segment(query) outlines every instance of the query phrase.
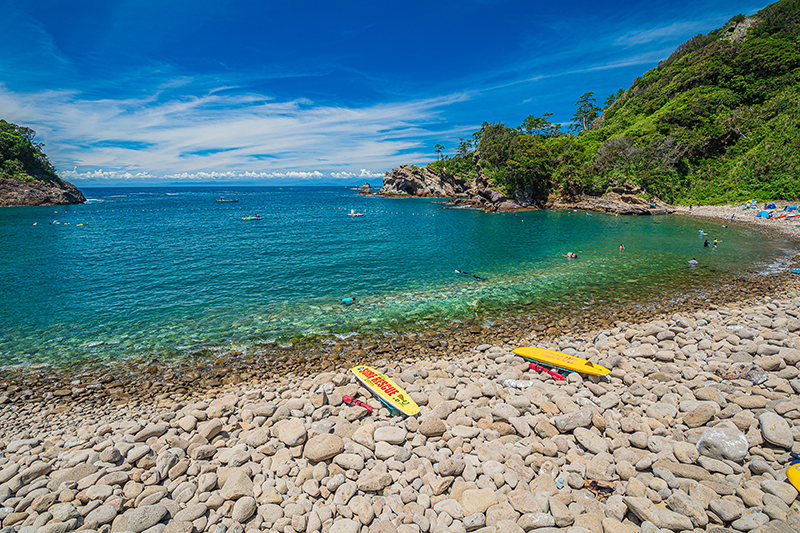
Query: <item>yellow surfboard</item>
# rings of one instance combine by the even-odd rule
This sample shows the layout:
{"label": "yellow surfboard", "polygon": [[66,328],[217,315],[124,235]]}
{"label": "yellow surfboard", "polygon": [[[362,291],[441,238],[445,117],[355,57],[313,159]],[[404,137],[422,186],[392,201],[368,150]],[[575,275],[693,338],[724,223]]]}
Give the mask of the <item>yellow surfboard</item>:
{"label": "yellow surfboard", "polygon": [[558,368],[590,375],[605,375],[610,374],[610,370],[604,367],[581,358],[560,352],[534,347],[521,347],[513,350],[513,352],[521,357]]}
{"label": "yellow surfboard", "polygon": [[398,410],[407,415],[411,416],[419,413],[419,408],[406,392],[386,376],[371,367],[363,365],[359,365],[350,369],[363,385],[364,385],[380,399],[387,406]]}
{"label": "yellow surfboard", "polygon": [[789,466],[786,473],[789,482],[800,492],[800,463],[796,463]]}

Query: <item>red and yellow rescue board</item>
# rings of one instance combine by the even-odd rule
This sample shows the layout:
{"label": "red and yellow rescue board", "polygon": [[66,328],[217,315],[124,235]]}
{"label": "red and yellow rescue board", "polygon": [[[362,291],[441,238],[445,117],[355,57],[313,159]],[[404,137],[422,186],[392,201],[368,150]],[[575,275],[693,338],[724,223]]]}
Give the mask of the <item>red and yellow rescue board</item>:
{"label": "red and yellow rescue board", "polygon": [[409,416],[415,415],[419,412],[419,408],[406,392],[386,376],[371,367],[360,365],[351,369],[355,376],[381,400],[387,406],[398,410]]}
{"label": "red and yellow rescue board", "polygon": [[514,353],[524,358],[555,367],[589,375],[606,375],[610,373],[609,369],[581,358],[560,352],[534,347],[521,347],[513,350]]}

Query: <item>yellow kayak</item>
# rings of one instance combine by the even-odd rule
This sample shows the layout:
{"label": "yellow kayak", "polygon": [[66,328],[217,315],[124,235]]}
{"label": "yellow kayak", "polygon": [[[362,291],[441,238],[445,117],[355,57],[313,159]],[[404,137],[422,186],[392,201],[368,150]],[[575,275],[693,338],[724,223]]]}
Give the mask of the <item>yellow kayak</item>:
{"label": "yellow kayak", "polygon": [[786,473],[789,482],[800,492],[800,463],[796,463],[789,466]]}
{"label": "yellow kayak", "polygon": [[387,406],[398,410],[409,416],[415,415],[419,412],[419,408],[406,392],[390,379],[378,371],[368,366],[360,365],[351,369],[360,382],[369,389]]}
{"label": "yellow kayak", "polygon": [[589,375],[606,375],[610,373],[609,369],[581,358],[560,352],[534,347],[521,347],[513,350],[514,353],[524,358],[538,362],[542,364]]}

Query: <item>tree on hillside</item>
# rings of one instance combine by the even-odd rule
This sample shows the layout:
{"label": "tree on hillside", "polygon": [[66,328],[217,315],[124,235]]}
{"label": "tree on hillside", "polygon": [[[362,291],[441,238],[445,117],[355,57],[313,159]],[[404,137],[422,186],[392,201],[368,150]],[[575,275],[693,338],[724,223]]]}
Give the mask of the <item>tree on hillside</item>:
{"label": "tree on hillside", "polygon": [[20,126],[0,119],[0,175],[28,181],[35,179],[46,180],[58,180],[55,169],[42,151],[43,145],[35,142],[35,131],[29,128]]}
{"label": "tree on hillside", "polygon": [[582,95],[576,103],[576,112],[572,119],[575,123],[570,129],[586,131],[589,127],[594,119],[598,117],[602,110],[596,103],[594,96],[594,92],[590,91]]}
{"label": "tree on hillside", "polygon": [[457,149],[457,155],[461,156],[465,155],[471,151],[472,147],[472,142],[470,139],[466,139],[462,137],[463,138],[459,138],[459,141]]}
{"label": "tree on hillside", "polygon": [[518,129],[520,131],[529,135],[551,137],[559,134],[560,124],[551,123],[549,119],[554,115],[551,113],[544,113],[542,117],[537,117],[533,115],[529,115]]}
{"label": "tree on hillside", "polygon": [[444,150],[444,146],[440,144],[436,144],[434,147],[434,150],[437,155],[437,160],[441,160],[441,155]]}

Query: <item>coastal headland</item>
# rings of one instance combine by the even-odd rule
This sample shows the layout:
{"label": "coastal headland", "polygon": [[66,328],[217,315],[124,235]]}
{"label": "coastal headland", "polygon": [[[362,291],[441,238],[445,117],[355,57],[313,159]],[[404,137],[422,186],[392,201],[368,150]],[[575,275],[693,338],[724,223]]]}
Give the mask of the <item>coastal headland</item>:
{"label": "coastal headland", "polygon": [[77,204],[86,203],[85,197],[73,184],[61,179],[47,157],[42,151],[42,145],[35,142],[36,133],[32,129],[14,124],[0,118],[0,207]]}
{"label": "coastal headland", "polygon": [[[800,276],[786,272],[732,279],[717,287],[625,309],[598,309],[486,326],[476,321],[402,337],[345,343],[325,352],[314,346],[262,356],[232,353],[209,362],[163,367],[158,361],[74,371],[43,368],[5,373],[0,411],[0,514],[6,532],[65,531],[268,531],[318,533],[531,532],[752,531],[773,533],[800,529],[800,500],[784,475],[792,451],[800,453]],[[534,372],[510,350],[522,345],[536,345],[584,357],[612,369],[610,381],[570,374],[563,383]],[[422,408],[415,418],[394,417],[361,386],[347,369],[369,363],[402,386]],[[691,216],[713,216],[718,223],[730,222],[728,209],[692,207]],[[341,402],[345,394],[370,403],[373,413]],[[735,223],[749,223],[732,205]]]}

